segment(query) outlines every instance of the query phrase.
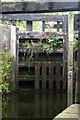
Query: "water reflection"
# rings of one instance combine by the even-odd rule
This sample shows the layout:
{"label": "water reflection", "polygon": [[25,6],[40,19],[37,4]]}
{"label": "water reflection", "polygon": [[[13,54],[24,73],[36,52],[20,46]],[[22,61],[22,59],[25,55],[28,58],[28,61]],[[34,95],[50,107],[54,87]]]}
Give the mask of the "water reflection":
{"label": "water reflection", "polygon": [[21,93],[19,94],[20,93],[11,95],[8,96],[3,99],[3,119],[4,117],[9,118],[53,118],[68,106],[67,105],[66,93],[43,93],[39,94],[41,93],[29,94],[30,93],[26,94]]}

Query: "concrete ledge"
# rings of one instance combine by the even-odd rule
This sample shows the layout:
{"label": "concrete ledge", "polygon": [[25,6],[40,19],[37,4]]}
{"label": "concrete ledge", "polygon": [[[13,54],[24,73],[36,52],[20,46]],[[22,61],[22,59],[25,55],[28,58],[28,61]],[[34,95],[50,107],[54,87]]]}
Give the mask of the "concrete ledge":
{"label": "concrete ledge", "polygon": [[[57,119],[61,120],[59,119],[65,120],[70,120],[68,119],[73,120],[78,120],[80,117],[80,104],[74,104],[70,106],[61,113],[54,118],[53,120],[59,120]],[[63,118],[64,118],[65,119],[63,119]]]}

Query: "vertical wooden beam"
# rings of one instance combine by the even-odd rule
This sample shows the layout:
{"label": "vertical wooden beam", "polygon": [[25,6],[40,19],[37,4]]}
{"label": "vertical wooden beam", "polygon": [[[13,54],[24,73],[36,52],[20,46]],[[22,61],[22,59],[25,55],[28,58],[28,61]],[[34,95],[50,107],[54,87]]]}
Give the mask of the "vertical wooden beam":
{"label": "vertical wooden beam", "polygon": [[[2,82],[2,72],[1,74],[2,68],[1,62],[2,56],[1,57],[2,48],[2,25],[0,25],[0,84],[1,86]],[[0,119],[2,119],[2,94],[0,93]],[[2,90],[1,87],[0,85],[0,90],[1,91]]]}
{"label": "vertical wooden beam", "polygon": [[11,84],[13,91],[15,89],[16,85],[15,86],[16,73],[16,26],[11,25]]}
{"label": "vertical wooden beam", "polygon": [[58,90],[60,90],[60,86],[61,76],[61,63],[56,63],[56,90],[60,91]]}
{"label": "vertical wooden beam", "polygon": [[42,89],[46,89],[46,78],[47,74],[46,76],[47,72],[47,63],[46,62],[42,62]]}
{"label": "vertical wooden beam", "polygon": [[[63,32],[67,33],[66,34],[66,36],[64,36],[64,59],[63,57],[64,64],[68,64],[65,66],[69,66],[67,67],[69,68],[64,68],[64,74],[65,74],[65,72],[67,73],[68,70],[67,78],[67,92],[68,90],[67,95],[67,106],[71,105],[73,102],[73,31],[72,33],[73,29],[73,23],[72,25],[73,21],[73,16],[71,20],[71,18],[70,14],[71,16],[71,12],[69,15],[69,18],[68,16],[64,16],[63,28]],[[68,32],[68,28],[69,26],[69,30]],[[65,71],[66,69],[67,69],[67,71]],[[69,20],[69,25],[68,23]],[[67,55],[68,53],[68,57]]]}
{"label": "vertical wooden beam", "polygon": [[[0,25],[0,31],[1,29],[0,36],[0,86],[2,83],[2,72],[1,74],[2,68],[1,62],[2,56],[1,54],[2,50],[2,25]],[[1,88],[0,87],[0,89],[1,89]]]}
{"label": "vertical wooden beam", "polygon": [[35,89],[39,89],[40,77],[40,62],[37,62],[36,60],[35,65]]}
{"label": "vertical wooden beam", "polygon": [[76,54],[73,48],[73,93],[75,93],[75,87],[76,81],[75,76],[76,78],[75,73],[75,65],[76,61],[75,63],[76,60],[75,55],[76,57],[75,53]]}
{"label": "vertical wooden beam", "polygon": [[42,31],[45,31],[45,21],[42,21]]}
{"label": "vertical wooden beam", "polygon": [[63,32],[67,34],[63,37],[63,50],[64,48],[63,57],[63,74],[62,87],[63,90],[66,90],[67,78],[68,73],[67,75],[68,67],[67,68],[68,59],[68,16],[66,16],[68,15],[64,16],[63,28]]}
{"label": "vertical wooden beam", "polygon": [[53,62],[49,62],[49,89],[53,89],[53,69],[54,65],[53,67]]}
{"label": "vertical wooden beam", "polygon": [[32,21],[27,21],[27,31],[32,31]]}
{"label": "vertical wooden beam", "polygon": [[[19,35],[17,33],[16,38],[16,87],[18,90],[19,86],[18,78],[19,72],[19,68],[18,64],[19,60],[19,46],[18,48],[19,44]],[[17,30],[16,32],[18,32]]]}
{"label": "vertical wooden beam", "polygon": [[[68,72],[67,74],[68,68],[67,69],[68,57],[68,32],[67,35],[66,34],[63,38],[63,50],[64,48],[63,57],[63,73],[62,86],[63,91],[67,90],[66,89],[67,84],[66,86],[67,83],[67,78]],[[65,28],[64,32],[68,31],[66,30]],[[64,24],[66,24],[65,21]],[[68,26],[63,26],[66,27]]]}
{"label": "vertical wooden beam", "polygon": [[57,21],[57,30],[59,33],[59,21]]}
{"label": "vertical wooden beam", "polygon": [[[63,27],[63,32],[67,35],[64,35],[63,40],[63,50],[64,48],[63,59],[64,63],[67,63],[68,61],[68,24],[69,26],[68,21],[68,15],[66,15],[64,16]],[[66,69],[67,71],[67,68]]]}
{"label": "vertical wooden beam", "polygon": [[68,83],[67,87],[68,93],[68,98],[67,96],[68,100],[68,106],[72,104],[73,102],[73,53],[72,55],[73,49],[73,45],[72,41],[69,41],[69,46],[68,50],[69,48],[68,53]]}
{"label": "vertical wooden beam", "polygon": [[[73,29],[73,18],[71,14],[69,14],[69,34],[68,47],[68,74],[67,87],[67,92],[68,90],[67,95],[67,106],[71,105],[73,102],[73,31],[72,33]],[[72,19],[71,20],[71,18],[72,18]]]}
{"label": "vertical wooden beam", "polygon": [[[76,103],[80,103],[80,13],[78,16],[79,23],[77,24],[79,24],[78,31],[78,37],[79,35],[78,40],[78,48],[77,61],[77,66],[76,77],[76,81],[75,94],[75,101]],[[80,6],[80,1],[79,3],[79,8]]]}
{"label": "vertical wooden beam", "polygon": [[56,68],[54,64],[53,69],[53,88],[56,89],[56,83],[55,85],[56,81]]}
{"label": "vertical wooden beam", "polygon": [[66,34],[63,38],[63,47],[64,51],[63,56],[63,62],[65,63],[66,62],[67,64],[68,58],[68,36]]}
{"label": "vertical wooden beam", "polygon": [[67,70],[66,72],[67,65],[65,64],[68,64],[63,62],[63,74],[62,78],[63,76],[62,81],[62,90],[65,91],[66,90],[67,82],[67,72],[66,74]]}
{"label": "vertical wooden beam", "polygon": [[64,15],[63,28],[63,32],[68,33],[68,15]]}

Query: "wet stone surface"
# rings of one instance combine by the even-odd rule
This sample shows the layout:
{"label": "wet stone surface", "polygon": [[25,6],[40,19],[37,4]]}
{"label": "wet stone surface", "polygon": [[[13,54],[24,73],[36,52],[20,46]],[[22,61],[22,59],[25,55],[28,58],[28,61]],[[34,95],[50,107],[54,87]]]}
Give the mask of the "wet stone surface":
{"label": "wet stone surface", "polygon": [[57,118],[80,118],[80,104],[74,104],[70,106],[57,116],[56,115],[55,120],[57,120]]}

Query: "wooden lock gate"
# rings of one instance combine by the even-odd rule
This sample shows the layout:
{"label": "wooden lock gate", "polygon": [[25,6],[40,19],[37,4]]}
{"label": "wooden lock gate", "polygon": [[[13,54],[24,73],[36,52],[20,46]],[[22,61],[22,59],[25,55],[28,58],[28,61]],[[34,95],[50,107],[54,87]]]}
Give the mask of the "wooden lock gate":
{"label": "wooden lock gate", "polygon": [[[38,90],[40,89],[47,90],[45,89],[60,90],[66,90],[67,88],[67,64],[68,40],[68,16],[66,15],[59,16],[57,15],[28,15],[28,17],[26,17],[27,25],[27,31],[25,32],[21,32],[17,31],[17,67],[16,78],[16,82],[17,88],[24,83],[28,90],[29,89],[34,89]],[[58,37],[62,37],[63,45],[63,47],[61,48],[55,48],[52,54],[51,55],[47,55],[40,49],[42,48],[36,48],[39,53],[38,52],[40,59],[38,60],[30,61],[24,60],[22,59],[26,59],[23,56],[24,52],[23,47],[20,47],[21,44],[27,42],[25,41],[29,41],[31,44],[31,39],[32,41],[37,43],[38,42],[40,38],[40,35],[41,33],[44,40],[45,42],[46,38],[47,35],[47,38],[54,38],[55,32],[45,32],[46,26],[47,26],[46,21],[55,21],[56,23],[53,28],[53,29],[57,29],[57,31]],[[42,32],[36,32],[32,31],[32,25],[33,21],[42,21]],[[29,74],[25,75],[27,74],[24,75],[24,72],[22,75],[22,71],[25,71],[29,73]],[[27,58],[28,51],[26,49],[25,54],[26,58]],[[60,32],[60,29],[62,29],[62,32]],[[32,87],[28,87],[30,86],[30,83]],[[32,72],[34,73],[30,73],[30,71]],[[21,58],[22,60],[20,60]]]}
{"label": "wooden lock gate", "polygon": [[[68,16],[66,15],[50,15],[32,14],[18,14],[12,15],[14,14],[9,14],[5,15],[6,14],[2,15],[2,20],[11,20],[13,25],[15,26],[17,20],[22,21],[26,21],[27,31],[25,32],[19,32],[17,29],[16,38],[16,79],[15,84],[16,82],[16,88],[19,88],[20,86],[20,85],[24,84],[29,87],[27,88],[29,89],[38,89],[36,90],[43,89],[50,89],[55,90],[53,89],[60,90],[66,90],[67,88],[67,70],[68,52]],[[28,51],[24,51],[24,47],[21,46],[21,44],[23,44],[27,42],[28,40],[31,44],[31,40],[33,40],[34,44],[36,41],[36,43],[40,41],[40,35],[45,43],[46,38],[47,39],[52,39],[55,37],[56,33],[57,33],[58,37],[62,37],[61,38],[60,40],[64,43],[63,44],[62,48],[54,48],[53,53],[52,53],[49,55],[48,55],[44,52],[43,52],[42,48],[36,48],[38,53],[39,59],[32,61],[28,61],[27,57]],[[42,23],[42,27],[41,25],[42,31],[43,32],[33,31],[33,21],[41,21]],[[47,27],[51,26],[50,25],[49,22],[52,22],[53,26],[52,24],[51,29],[54,31],[56,30],[58,32],[53,32],[49,31],[46,32]],[[13,43],[14,42],[14,38],[12,38]],[[31,87],[30,88],[30,83],[33,86]],[[27,73],[28,71],[28,74],[24,74],[25,72]],[[15,65],[12,65],[12,69],[14,66]],[[25,53],[25,58],[24,56]],[[26,47],[27,49],[27,46]],[[15,50],[15,47],[14,48]]]}

